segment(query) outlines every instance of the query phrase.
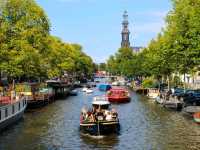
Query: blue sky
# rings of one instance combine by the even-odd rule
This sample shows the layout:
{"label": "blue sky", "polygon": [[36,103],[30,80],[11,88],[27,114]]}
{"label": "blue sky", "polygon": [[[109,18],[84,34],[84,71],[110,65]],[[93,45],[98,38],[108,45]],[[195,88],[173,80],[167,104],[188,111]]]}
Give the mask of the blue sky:
{"label": "blue sky", "polygon": [[88,55],[92,57],[94,61],[98,63],[103,62],[112,54],[116,52],[120,46],[121,40],[121,29],[122,15],[125,9],[128,11],[129,19],[129,29],[131,33],[130,37],[130,41],[132,46],[147,46],[150,40],[156,36],[160,32],[162,27],[164,27],[164,23],[165,17],[171,8],[171,4],[170,0],[48,0],[36,0],[40,6],[44,9],[50,20],[51,24],[51,34],[60,37],[63,41],[73,43],[78,43],[82,45],[84,50]]}

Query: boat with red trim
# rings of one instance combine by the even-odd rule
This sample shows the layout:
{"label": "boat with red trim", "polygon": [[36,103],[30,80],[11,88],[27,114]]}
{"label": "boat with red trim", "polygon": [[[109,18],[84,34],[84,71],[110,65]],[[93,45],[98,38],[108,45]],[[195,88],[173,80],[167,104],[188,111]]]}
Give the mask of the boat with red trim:
{"label": "boat with red trim", "polygon": [[80,131],[83,133],[97,136],[102,135],[107,135],[113,133],[118,133],[120,129],[119,118],[118,120],[118,115],[115,109],[110,109],[110,102],[105,98],[107,97],[94,97],[92,104],[92,109],[93,110],[89,111],[85,108],[83,108],[80,117]]}
{"label": "boat with red trim", "polygon": [[129,92],[124,88],[114,88],[110,90],[109,90],[106,95],[108,99],[108,101],[113,102],[119,103],[128,102],[131,100]]}
{"label": "boat with red trim", "polygon": [[197,112],[193,114],[194,121],[197,123],[200,123],[200,112]]}
{"label": "boat with red trim", "polygon": [[21,118],[22,118],[25,110],[27,106],[27,102],[24,96],[2,96],[4,95],[0,96],[0,131],[1,131],[6,128],[10,125],[16,122]]}

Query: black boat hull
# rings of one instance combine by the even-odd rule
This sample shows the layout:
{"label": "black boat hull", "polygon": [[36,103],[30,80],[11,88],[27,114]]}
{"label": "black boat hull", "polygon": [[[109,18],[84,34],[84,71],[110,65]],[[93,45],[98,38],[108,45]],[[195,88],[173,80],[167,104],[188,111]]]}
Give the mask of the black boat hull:
{"label": "black boat hull", "polygon": [[7,119],[0,123],[0,131],[2,131],[12,125],[16,122],[22,118],[23,118],[24,110],[20,112],[14,116],[13,116],[8,119]]}
{"label": "black boat hull", "polygon": [[104,123],[99,122],[101,123],[84,123],[80,124],[80,131],[84,133],[86,133],[92,135],[107,135],[113,133],[114,133],[118,134],[120,129],[120,125],[119,122],[107,122],[109,123],[103,122]]}
{"label": "black boat hull", "polygon": [[27,104],[27,109],[41,108],[42,107],[48,104],[49,102],[46,100],[31,100],[33,101],[28,101]]}

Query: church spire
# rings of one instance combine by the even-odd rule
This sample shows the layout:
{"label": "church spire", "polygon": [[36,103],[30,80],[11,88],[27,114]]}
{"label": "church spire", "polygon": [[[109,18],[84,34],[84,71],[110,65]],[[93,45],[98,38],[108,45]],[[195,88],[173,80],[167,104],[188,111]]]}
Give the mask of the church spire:
{"label": "church spire", "polygon": [[128,21],[128,15],[127,11],[124,11],[123,18],[122,26],[122,30],[121,34],[122,36],[121,47],[130,47],[129,35],[130,33],[128,27],[129,22]]}

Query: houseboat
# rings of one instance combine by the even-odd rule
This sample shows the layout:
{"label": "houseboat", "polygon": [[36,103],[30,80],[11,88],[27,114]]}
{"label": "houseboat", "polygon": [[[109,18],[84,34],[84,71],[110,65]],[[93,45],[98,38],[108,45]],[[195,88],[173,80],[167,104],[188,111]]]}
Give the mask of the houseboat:
{"label": "houseboat", "polygon": [[130,99],[130,95],[128,91],[129,90],[127,90],[123,88],[114,88],[110,90],[109,90],[106,95],[108,99],[108,101],[112,102],[121,103],[125,102],[129,102],[131,98]]}
{"label": "houseboat", "polygon": [[120,129],[119,118],[118,120],[118,115],[115,109],[110,109],[110,102],[104,97],[94,97],[93,101],[92,102],[92,109],[93,110],[89,111],[86,109],[82,109],[81,115],[80,118],[80,131],[83,133],[97,136],[101,135],[105,135],[113,133],[118,133]]}
{"label": "houseboat", "polygon": [[111,89],[112,88],[110,84],[100,84],[99,86],[99,90],[102,91],[107,91]]}
{"label": "houseboat", "polygon": [[23,117],[24,112],[25,108],[26,110],[27,102],[24,96],[17,96],[12,98],[12,96],[0,96],[0,131],[1,131],[6,128],[10,125],[16,122],[21,118]]}
{"label": "houseboat", "polygon": [[54,100],[55,93],[54,92],[52,88],[48,87],[48,88],[44,85],[37,83],[25,83],[23,84],[16,84],[16,89],[17,93],[25,96],[27,101],[27,108],[36,108],[41,107],[48,104],[49,103]]}

